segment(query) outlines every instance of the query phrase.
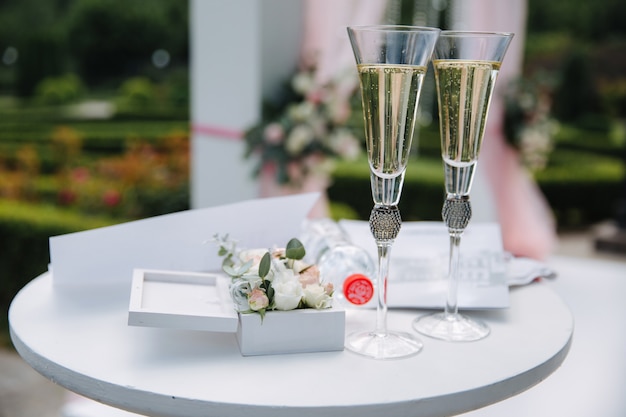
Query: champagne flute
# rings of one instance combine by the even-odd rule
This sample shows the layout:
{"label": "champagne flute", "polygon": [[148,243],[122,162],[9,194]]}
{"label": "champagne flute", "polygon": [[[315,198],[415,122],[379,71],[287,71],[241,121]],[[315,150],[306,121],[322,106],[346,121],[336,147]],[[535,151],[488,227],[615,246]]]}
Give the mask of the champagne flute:
{"label": "champagne flute", "polygon": [[513,34],[505,33],[455,31],[442,31],[433,54],[433,61],[438,99],[442,157],[444,164],[446,199],[443,206],[442,216],[450,235],[450,247],[447,301],[443,312],[418,317],[413,323],[414,329],[425,335],[448,341],[474,341],[487,337],[491,331],[485,323],[459,314],[457,298],[459,275],[459,252],[462,235],[471,218],[470,192],[482,141],[491,98],[500,66]]}
{"label": "champagne flute", "polygon": [[351,351],[374,359],[390,359],[406,357],[416,354],[422,349],[422,342],[410,333],[387,330],[387,301],[386,297],[390,250],[401,226],[401,219],[398,207],[416,121],[419,97],[427,66],[440,30],[435,28],[384,25],[374,26],[348,27],[348,33],[356,61],[359,74],[364,116],[366,141],[371,177],[371,185],[374,207],[370,216],[370,229],[375,239],[378,252],[377,297],[377,315],[375,330],[354,333],[347,336],[346,348]]}

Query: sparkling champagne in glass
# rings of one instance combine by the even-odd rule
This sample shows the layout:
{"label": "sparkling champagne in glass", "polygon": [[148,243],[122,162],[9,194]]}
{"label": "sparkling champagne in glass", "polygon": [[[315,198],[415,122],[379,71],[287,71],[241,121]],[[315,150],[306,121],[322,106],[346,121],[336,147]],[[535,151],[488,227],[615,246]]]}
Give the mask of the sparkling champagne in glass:
{"label": "sparkling champagne in glass", "polygon": [[366,142],[371,178],[371,185],[374,207],[370,216],[370,229],[375,239],[378,251],[377,296],[377,317],[375,329],[347,335],[346,348],[351,351],[374,359],[390,359],[406,357],[416,354],[422,349],[422,342],[410,333],[387,330],[387,304],[386,297],[390,250],[401,226],[401,219],[398,207],[416,121],[419,98],[424,75],[440,30],[435,28],[400,26],[365,26],[347,28],[357,64],[362,96]]}
{"label": "sparkling champagne in glass", "polygon": [[376,65],[362,64],[357,66],[362,89],[363,107],[365,117],[367,154],[370,166],[372,193],[374,204],[390,206],[397,205],[399,201],[417,116],[418,98],[426,71],[426,67],[405,65]]}
{"label": "sparkling champagne in glass", "polygon": [[448,341],[474,341],[487,337],[491,330],[486,324],[458,313],[457,299],[459,272],[459,254],[461,237],[471,217],[470,192],[485,128],[491,98],[503,57],[513,36],[509,33],[498,33],[443,31],[435,48],[433,60],[438,100],[442,158],[444,163],[446,199],[442,211],[442,216],[450,234],[449,285],[447,299],[444,312],[418,317],[412,326],[422,334]]}

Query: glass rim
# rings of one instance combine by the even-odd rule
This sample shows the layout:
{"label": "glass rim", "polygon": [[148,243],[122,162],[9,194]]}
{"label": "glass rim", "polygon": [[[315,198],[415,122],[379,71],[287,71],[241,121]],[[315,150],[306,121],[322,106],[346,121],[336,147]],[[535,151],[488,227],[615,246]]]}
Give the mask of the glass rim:
{"label": "glass rim", "polygon": [[440,36],[450,36],[461,35],[469,37],[510,37],[515,36],[513,32],[484,31],[464,30],[443,30],[440,32]]}
{"label": "glass rim", "polygon": [[422,31],[425,32],[441,32],[440,28],[421,26],[389,24],[380,24],[378,25],[362,25],[348,26],[348,30],[371,31],[381,31],[406,32]]}

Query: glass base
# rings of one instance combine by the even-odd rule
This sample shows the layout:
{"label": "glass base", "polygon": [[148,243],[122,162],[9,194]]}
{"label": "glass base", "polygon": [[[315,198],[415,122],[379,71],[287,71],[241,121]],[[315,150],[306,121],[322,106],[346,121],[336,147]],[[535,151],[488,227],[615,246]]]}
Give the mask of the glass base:
{"label": "glass base", "polygon": [[390,359],[399,359],[415,355],[422,350],[423,344],[419,339],[409,333],[399,332],[389,332],[384,335],[378,334],[373,331],[353,333],[347,336],[345,347],[350,351],[370,358],[383,360]]}
{"label": "glass base", "polygon": [[466,316],[458,314],[448,314],[444,312],[417,317],[413,322],[413,328],[421,334],[437,339],[454,342],[463,342],[476,341],[487,337],[490,333],[489,327],[481,321],[473,320]]}

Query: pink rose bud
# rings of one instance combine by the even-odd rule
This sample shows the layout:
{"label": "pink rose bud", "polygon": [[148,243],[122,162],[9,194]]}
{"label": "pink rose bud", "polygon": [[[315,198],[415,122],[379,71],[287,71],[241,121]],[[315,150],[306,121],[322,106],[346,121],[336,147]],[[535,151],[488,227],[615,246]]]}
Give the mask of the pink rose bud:
{"label": "pink rose bud", "polygon": [[269,303],[269,299],[263,290],[259,288],[254,288],[249,297],[248,302],[250,309],[254,311],[258,311],[268,307]]}
{"label": "pink rose bud", "polygon": [[317,265],[313,265],[303,270],[299,275],[299,280],[303,288],[309,285],[318,284],[320,280],[320,273]]}
{"label": "pink rose bud", "polygon": [[322,90],[318,89],[312,91],[307,95],[306,99],[311,102],[315,104],[317,104],[321,103],[324,99],[324,95]]}

